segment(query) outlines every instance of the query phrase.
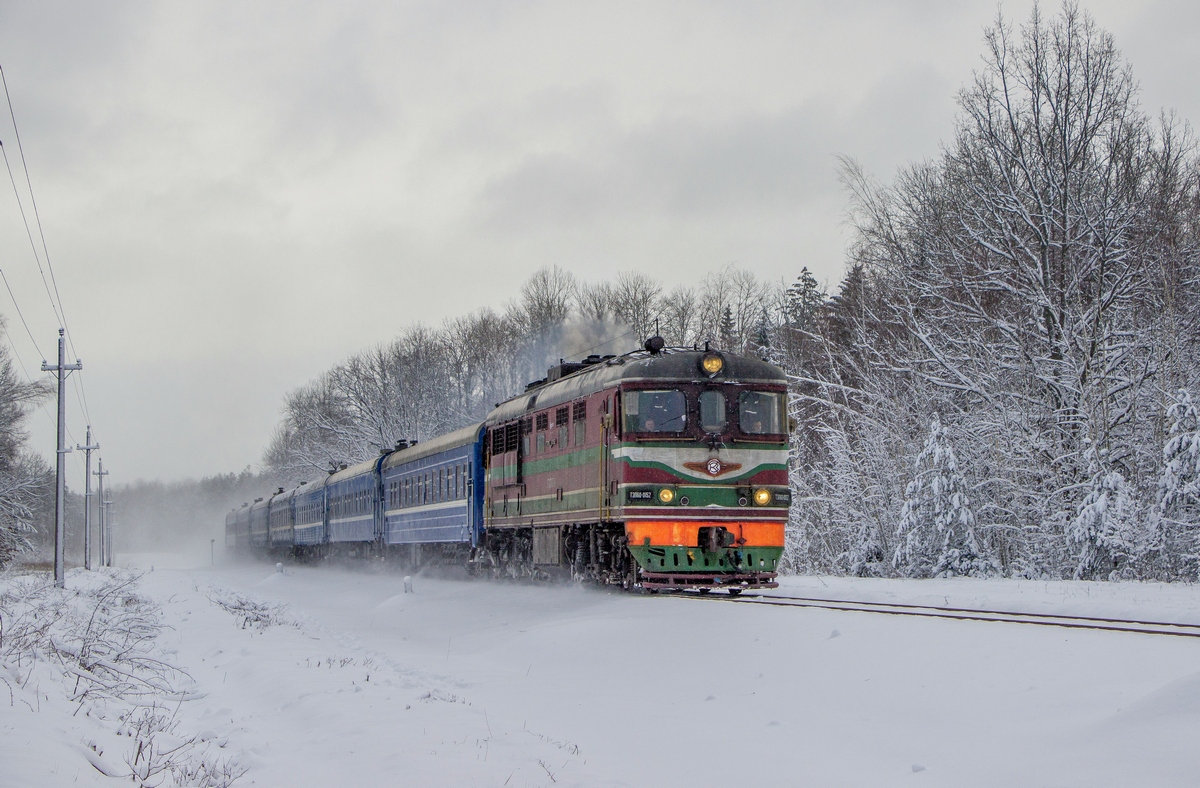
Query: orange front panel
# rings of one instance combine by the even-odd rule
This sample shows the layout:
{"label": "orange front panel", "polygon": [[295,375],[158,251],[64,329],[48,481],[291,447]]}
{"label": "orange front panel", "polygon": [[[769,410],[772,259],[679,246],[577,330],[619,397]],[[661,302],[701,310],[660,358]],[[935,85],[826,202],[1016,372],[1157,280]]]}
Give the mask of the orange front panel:
{"label": "orange front panel", "polygon": [[733,533],[738,546],[771,547],[783,547],[785,523],[781,521],[633,521],[625,523],[629,545],[644,545],[648,536],[650,545],[672,545],[693,546],[698,545],[698,531],[700,527],[720,526]]}

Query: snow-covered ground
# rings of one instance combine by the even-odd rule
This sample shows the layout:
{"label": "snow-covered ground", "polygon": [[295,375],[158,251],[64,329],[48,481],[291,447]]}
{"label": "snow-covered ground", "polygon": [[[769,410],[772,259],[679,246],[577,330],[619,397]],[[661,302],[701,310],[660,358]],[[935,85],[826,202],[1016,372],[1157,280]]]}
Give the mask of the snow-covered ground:
{"label": "snow-covered ground", "polygon": [[[176,569],[162,556],[132,560],[143,571],[137,592],[159,603],[166,628],[153,645],[163,659],[186,671],[170,704],[173,742],[190,741],[194,757],[247,769],[238,786],[695,786],[747,784],[837,786],[1155,786],[1200,784],[1200,640],[627,595],[574,587],[460,581],[418,576],[409,595],[396,573],[260,564]],[[6,666],[0,685],[0,786],[128,785],[97,770],[126,771],[133,739],[114,702],[69,702],[74,685],[45,670]],[[1200,588],[1188,585],[989,581],[887,581],[805,577],[785,579],[781,593],[900,602],[1200,622]],[[84,589],[98,580],[74,570],[67,587]]]}

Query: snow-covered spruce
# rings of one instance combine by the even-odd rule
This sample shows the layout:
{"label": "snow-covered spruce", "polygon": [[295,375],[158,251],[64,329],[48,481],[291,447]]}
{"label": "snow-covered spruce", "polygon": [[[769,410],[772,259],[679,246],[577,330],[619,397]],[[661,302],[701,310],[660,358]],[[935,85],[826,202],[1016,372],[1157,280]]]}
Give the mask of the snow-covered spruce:
{"label": "snow-covered spruce", "polygon": [[1162,454],[1163,469],[1158,484],[1157,510],[1160,542],[1166,559],[1180,563],[1180,573],[1200,580],[1200,411],[1187,390],[1179,390],[1176,401],[1169,408],[1167,414],[1170,425]]}
{"label": "snow-covered spruce", "polygon": [[941,424],[939,415],[934,413],[925,446],[914,461],[913,478],[906,487],[906,495],[896,531],[898,541],[893,558],[894,565],[906,576],[915,577],[968,575],[979,576],[994,574],[994,563],[983,556],[974,532],[975,518],[967,493],[967,485],[958,468],[958,462],[950,442],[947,428]]}
{"label": "snow-covered spruce", "polygon": [[1080,546],[1074,575],[1076,579],[1108,578],[1113,579],[1120,577],[1123,569],[1141,556],[1147,544],[1147,535],[1135,493],[1118,470],[1109,467],[1103,462],[1108,453],[1089,446],[1084,455],[1091,480],[1087,493],[1069,527],[1070,541]]}

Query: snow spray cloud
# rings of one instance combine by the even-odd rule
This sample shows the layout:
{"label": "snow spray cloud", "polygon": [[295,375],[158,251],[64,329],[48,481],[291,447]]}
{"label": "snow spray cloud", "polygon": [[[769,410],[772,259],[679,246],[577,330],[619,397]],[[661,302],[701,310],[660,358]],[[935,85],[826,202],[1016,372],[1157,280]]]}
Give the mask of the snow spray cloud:
{"label": "snow spray cloud", "polygon": [[223,553],[225,516],[230,510],[274,491],[278,487],[267,475],[251,473],[248,469],[239,474],[224,474],[201,479],[169,482],[139,481],[112,489],[113,539],[119,565],[121,554],[140,553],[171,553],[206,562],[213,553],[219,559]]}

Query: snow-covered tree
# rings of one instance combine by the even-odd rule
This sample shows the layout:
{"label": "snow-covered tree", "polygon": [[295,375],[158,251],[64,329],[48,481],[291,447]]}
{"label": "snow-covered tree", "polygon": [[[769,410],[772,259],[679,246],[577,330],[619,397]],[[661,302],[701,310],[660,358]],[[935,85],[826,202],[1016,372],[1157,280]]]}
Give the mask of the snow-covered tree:
{"label": "snow-covered tree", "polygon": [[[16,371],[7,347],[0,344],[0,568],[18,554],[31,548],[30,536],[34,529],[35,512],[51,489],[47,484],[45,463],[25,449],[26,435],[24,425],[29,409],[36,401],[48,394],[49,390],[44,384],[27,382]],[[5,321],[0,317],[0,335],[4,333]]]}
{"label": "snow-covered tree", "polygon": [[894,565],[905,575],[915,577],[969,575],[985,575],[994,572],[994,563],[982,556],[975,534],[975,515],[971,508],[966,481],[959,471],[957,460],[947,430],[935,413],[924,446],[914,462],[914,476],[905,491],[905,498],[896,532],[898,541],[893,558]]}
{"label": "snow-covered tree", "polygon": [[1106,465],[1106,453],[1091,446],[1084,453],[1091,479],[1088,491],[1069,527],[1069,539],[1079,547],[1074,575],[1076,579],[1110,578],[1119,575],[1123,569],[1140,556],[1146,545],[1146,534],[1135,494],[1121,472]]}
{"label": "snow-covered tree", "polygon": [[784,313],[788,326],[797,330],[808,331],[813,328],[820,308],[824,305],[826,297],[815,277],[805,265],[795,283],[788,287],[785,293]]}
{"label": "snow-covered tree", "polygon": [[1163,452],[1163,472],[1159,483],[1160,509],[1163,516],[1183,525],[1200,527],[1200,411],[1194,403],[1186,390],[1180,390],[1177,401],[1168,410],[1168,418],[1171,424]]}
{"label": "snow-covered tree", "polygon": [[1159,480],[1157,513],[1161,539],[1169,562],[1191,566],[1190,574],[1194,575],[1197,563],[1200,563],[1200,409],[1192,400],[1189,391],[1180,390],[1177,401],[1168,408],[1169,429],[1163,449],[1163,469]]}

